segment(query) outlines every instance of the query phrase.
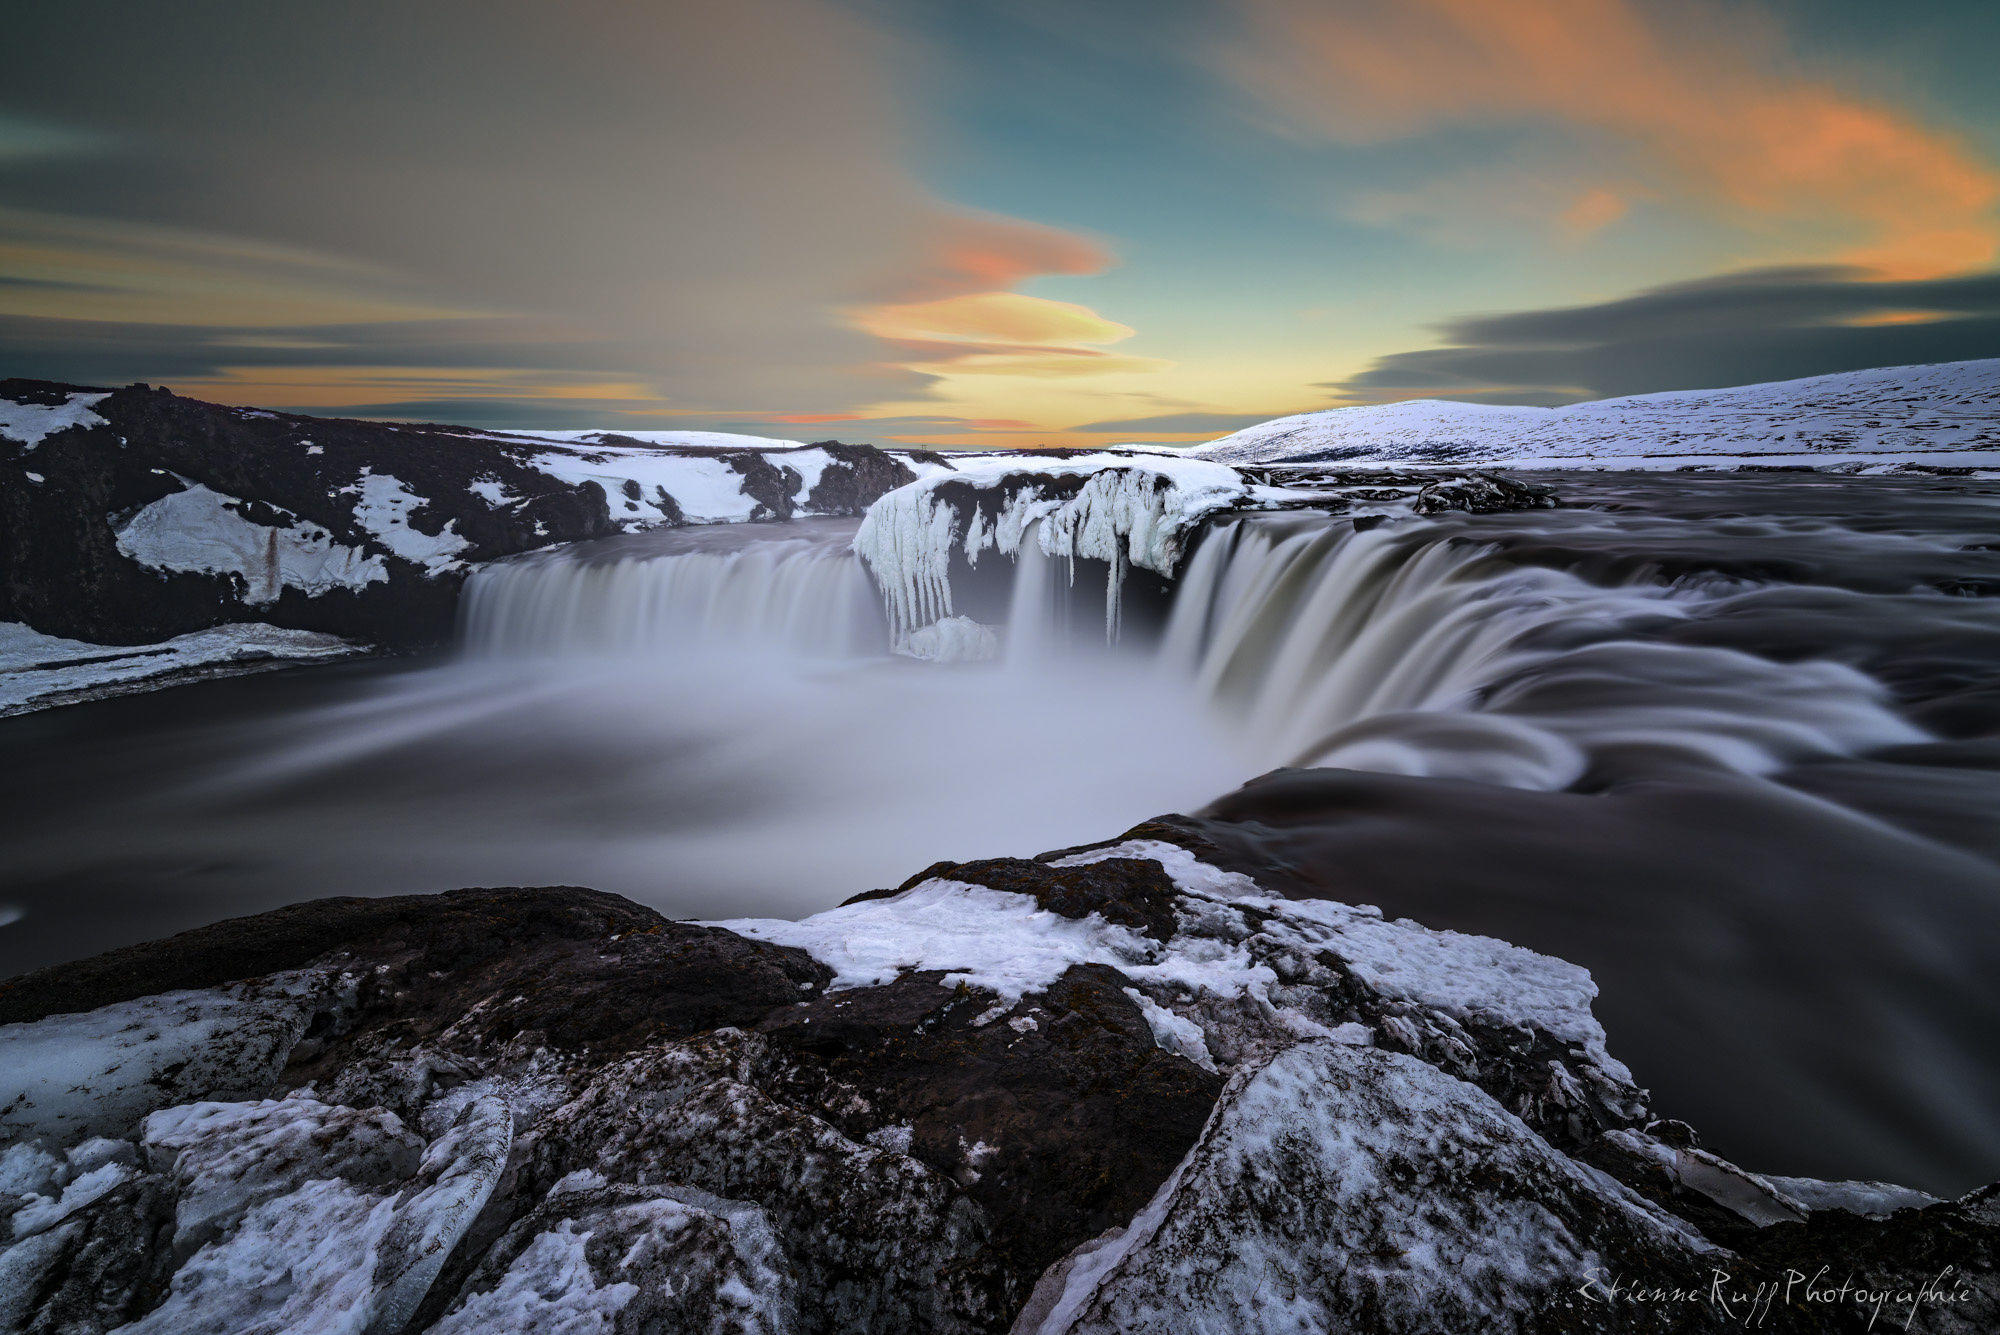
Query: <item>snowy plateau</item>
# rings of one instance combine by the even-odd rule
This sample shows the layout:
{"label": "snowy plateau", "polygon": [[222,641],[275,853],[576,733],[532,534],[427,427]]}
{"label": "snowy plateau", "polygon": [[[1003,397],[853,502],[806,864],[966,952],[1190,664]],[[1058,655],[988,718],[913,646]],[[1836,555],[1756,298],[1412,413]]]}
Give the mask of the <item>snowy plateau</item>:
{"label": "snowy plateau", "polygon": [[1847,471],[1914,466],[2000,468],[2000,358],[1850,372],[1724,389],[1653,393],[1544,408],[1423,400],[1341,408],[1280,418],[1238,431],[1196,449],[1199,456],[1227,463],[1447,464],[1535,469],[1666,469],[1790,465]]}

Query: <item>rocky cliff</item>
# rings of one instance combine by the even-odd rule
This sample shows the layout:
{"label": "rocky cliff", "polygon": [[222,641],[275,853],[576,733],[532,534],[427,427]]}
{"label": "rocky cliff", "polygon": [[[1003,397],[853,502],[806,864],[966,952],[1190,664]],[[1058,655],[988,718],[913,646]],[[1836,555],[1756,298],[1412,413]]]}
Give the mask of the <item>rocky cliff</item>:
{"label": "rocky cliff", "polygon": [[481,562],[535,548],[647,526],[859,514],[879,495],[916,477],[905,460],[867,446],[657,444],[611,434],[548,440],[435,426],[320,419],[203,403],[139,385],[113,391],[0,379],[0,622],[24,623],[42,634],[109,646],[153,642],[229,623],[256,623],[397,647],[434,643],[448,636],[463,575]]}

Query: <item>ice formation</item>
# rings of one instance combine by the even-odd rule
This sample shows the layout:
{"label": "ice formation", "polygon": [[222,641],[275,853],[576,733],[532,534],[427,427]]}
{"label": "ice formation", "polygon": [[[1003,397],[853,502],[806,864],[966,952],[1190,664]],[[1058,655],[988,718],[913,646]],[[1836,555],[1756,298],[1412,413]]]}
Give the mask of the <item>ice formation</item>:
{"label": "ice formation", "polygon": [[955,612],[949,578],[954,556],[974,565],[988,549],[1013,557],[1030,541],[1049,557],[1105,561],[1111,570],[1106,612],[1107,634],[1116,637],[1120,582],[1130,566],[1170,575],[1179,561],[1185,540],[1208,516],[1251,499],[1252,484],[1234,469],[1213,462],[1163,454],[1120,452],[1051,459],[1007,455],[988,460],[961,460],[954,471],[932,473],[883,496],[870,508],[854,543],[882,593],[896,643]]}
{"label": "ice formation", "polygon": [[42,634],[19,622],[0,622],[0,716],[54,702],[121,694],[192,673],[236,672],[293,662],[333,659],[363,652],[363,647],[336,636],[257,623],[232,624],[190,633],[152,644],[106,645]]}
{"label": "ice formation", "polygon": [[914,631],[905,640],[899,650],[907,656],[930,662],[949,663],[985,661],[999,656],[1000,638],[995,629],[962,616],[950,616]]}

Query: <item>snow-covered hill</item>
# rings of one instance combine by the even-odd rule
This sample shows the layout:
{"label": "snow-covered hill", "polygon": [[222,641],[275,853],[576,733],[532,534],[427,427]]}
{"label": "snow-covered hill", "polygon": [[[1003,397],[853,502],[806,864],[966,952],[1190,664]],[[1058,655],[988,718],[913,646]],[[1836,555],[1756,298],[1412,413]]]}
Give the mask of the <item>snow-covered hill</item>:
{"label": "snow-covered hill", "polygon": [[240,665],[239,645],[182,644],[187,636],[225,626],[250,627],[265,647],[297,631],[398,648],[437,642],[451,634],[460,581],[483,562],[542,547],[662,526],[789,519],[795,515],[859,515],[880,495],[942,465],[925,452],[889,453],[866,446],[686,432],[509,434],[450,427],[324,419],[204,403],[140,385],[117,390],[0,379],[0,620],[66,643],[36,648],[36,672],[57,663],[137,658],[98,650],[139,645],[158,666],[213,649]]}
{"label": "snow-covered hill", "polygon": [[1644,394],[1548,408],[1421,400],[1342,408],[1281,418],[1250,427],[1196,449],[1196,455],[1229,463],[1293,462],[1502,464],[1515,467],[1588,468],[1728,467],[1764,463],[1885,468],[1900,464],[2000,467],[2000,359],[1867,370],[1723,389]]}

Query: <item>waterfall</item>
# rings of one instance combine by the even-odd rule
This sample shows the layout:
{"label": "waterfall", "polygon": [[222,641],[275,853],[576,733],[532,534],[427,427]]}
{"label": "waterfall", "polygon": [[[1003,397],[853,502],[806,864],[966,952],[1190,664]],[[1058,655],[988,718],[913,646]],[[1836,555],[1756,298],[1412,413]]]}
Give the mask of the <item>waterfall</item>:
{"label": "waterfall", "polygon": [[749,543],[732,550],[696,550],[618,555],[620,539],[600,551],[563,549],[488,565],[469,578],[461,602],[461,640],[468,652],[478,656],[643,655],[736,649],[779,651],[809,658],[848,658],[883,652],[885,631],[875,594],[855,557],[839,542],[793,538]]}
{"label": "waterfall", "polygon": [[1248,517],[1216,524],[1199,542],[1177,589],[1157,654],[1160,671],[1190,682],[1260,764],[1336,767],[1474,779],[1526,788],[1568,788],[1592,769],[1691,763],[1755,773],[1815,755],[1844,755],[1925,738],[1890,709],[1887,690],[1862,673],[1833,662],[1780,664],[1731,650],[1671,642],[1672,627],[1713,608],[1723,596],[1646,582],[1601,586],[1564,571],[1512,565],[1476,543],[1453,540],[1424,523],[1359,530],[1316,516]]}
{"label": "waterfall", "polygon": [[[943,666],[996,657],[1007,680],[971,691],[1048,689],[1095,658],[1097,680],[1146,678],[1172,693],[1229,739],[1249,773],[1292,764],[1471,779],[1521,788],[1567,789],[1587,777],[1695,764],[1757,774],[1813,756],[1852,754],[1925,737],[1893,712],[1882,686],[1851,668],[1828,662],[1780,664],[1731,650],[1673,642],[1673,630],[1729,595],[1644,581],[1602,586],[1561,570],[1519,566],[1424,521],[1360,529],[1314,512],[1227,517],[1197,535],[1156,634],[1131,634],[1110,648],[1071,612],[1071,564],[1065,544],[1045,541],[1036,518],[1015,538],[1010,568],[980,570],[998,627],[954,613],[905,634],[896,651]],[[621,657],[757,652],[767,664],[887,658],[890,620],[847,538],[853,528],[619,538],[497,563],[474,573],[463,596],[462,633],[468,654],[489,659]],[[960,606],[977,591],[955,590]]]}

